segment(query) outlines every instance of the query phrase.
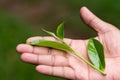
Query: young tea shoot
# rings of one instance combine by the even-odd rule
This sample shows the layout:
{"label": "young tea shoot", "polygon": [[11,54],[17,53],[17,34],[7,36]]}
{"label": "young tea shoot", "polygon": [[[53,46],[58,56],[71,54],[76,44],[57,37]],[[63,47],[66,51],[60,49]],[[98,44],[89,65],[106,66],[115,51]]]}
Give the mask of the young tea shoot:
{"label": "young tea shoot", "polygon": [[74,55],[79,58],[84,62],[86,63],[93,68],[101,73],[101,74],[106,75],[105,71],[104,73],[105,67],[104,53],[104,49],[102,44],[97,40],[93,38],[90,38],[87,46],[88,56],[90,60],[90,61],[87,60],[78,53],[73,49],[66,43],[65,43],[63,39],[64,39],[64,23],[60,23],[62,24],[58,25],[56,32],[56,34],[54,33],[43,29],[43,31],[47,33],[58,40],[59,42],[49,40],[45,40],[41,39],[42,40],[37,40],[30,42],[26,43],[28,44],[36,46],[40,46],[45,47],[52,48],[68,52],[72,53]]}

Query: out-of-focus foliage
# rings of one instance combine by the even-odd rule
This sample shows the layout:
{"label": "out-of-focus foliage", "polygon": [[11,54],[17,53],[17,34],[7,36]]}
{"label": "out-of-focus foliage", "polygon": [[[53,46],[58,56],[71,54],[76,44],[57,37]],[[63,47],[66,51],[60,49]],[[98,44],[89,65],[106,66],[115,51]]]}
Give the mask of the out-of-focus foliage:
{"label": "out-of-focus foliage", "polygon": [[18,19],[13,16],[9,15],[3,11],[1,10],[0,9],[1,14],[0,12],[0,80],[48,80],[46,79],[52,80],[56,79],[57,80],[63,80],[61,79],[49,76],[47,76],[37,73],[34,68],[36,67],[34,65],[26,64],[21,62],[19,56],[16,52],[15,48],[17,45],[17,44],[21,43],[25,43],[25,41],[28,37],[37,35],[36,32],[31,30],[31,26],[30,25],[26,23],[21,20]]}
{"label": "out-of-focus foliage", "polygon": [[119,21],[120,15],[120,0],[0,0],[0,71],[0,80],[63,80],[58,78],[57,78],[43,75],[38,73],[34,70],[35,66],[33,65],[24,63],[20,61],[19,54],[16,53],[15,49],[16,45],[20,43],[24,43],[27,38],[32,36],[43,35],[40,29],[44,28],[48,30],[55,31],[57,25],[62,22],[64,21],[65,23],[65,37],[74,38],[87,38],[91,37],[96,36],[96,33],[85,25],[81,20],[79,15],[79,11],[80,7],[85,6],[86,6],[93,12],[102,19],[120,28],[120,19]]}

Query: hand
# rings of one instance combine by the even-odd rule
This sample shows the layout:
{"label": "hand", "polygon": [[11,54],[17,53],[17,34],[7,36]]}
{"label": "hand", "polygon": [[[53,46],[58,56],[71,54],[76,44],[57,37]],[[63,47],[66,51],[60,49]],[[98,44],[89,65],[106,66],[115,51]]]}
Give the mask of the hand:
{"label": "hand", "polygon": [[[66,78],[74,80],[120,80],[120,75],[119,77],[120,72],[120,68],[119,70],[120,64],[120,30],[118,29],[114,26],[101,20],[92,13],[85,7],[82,7],[80,11],[81,16],[84,22],[92,28],[98,33],[98,37],[94,37],[99,40],[103,45],[104,47],[105,57],[106,67],[105,71],[107,75],[105,76],[104,76],[100,73],[89,66],[85,63],[81,61],[81,60],[74,56],[69,53],[63,52],[58,50],[41,47],[33,46],[25,44],[19,44],[16,49],[17,49],[18,52],[21,53],[21,59],[25,62],[35,64],[37,64],[36,69],[39,72],[45,74],[57,76]],[[64,39],[66,43],[72,47],[74,49],[81,55],[88,60],[89,60],[87,55],[86,48],[88,41],[89,40],[80,40]],[[43,37],[37,36],[39,37],[33,37],[28,39],[27,42],[28,42],[39,39],[46,39],[55,40],[54,38],[50,37]]]}

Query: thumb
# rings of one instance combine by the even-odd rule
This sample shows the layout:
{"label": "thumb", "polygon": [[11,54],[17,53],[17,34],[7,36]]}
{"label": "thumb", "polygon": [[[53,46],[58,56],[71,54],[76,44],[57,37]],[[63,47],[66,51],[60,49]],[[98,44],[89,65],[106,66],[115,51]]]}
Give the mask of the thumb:
{"label": "thumb", "polygon": [[96,16],[89,10],[85,7],[83,7],[80,9],[80,13],[81,17],[85,23],[89,25],[91,27],[96,31],[99,33],[104,33],[112,30],[116,28],[112,25],[103,21]]}

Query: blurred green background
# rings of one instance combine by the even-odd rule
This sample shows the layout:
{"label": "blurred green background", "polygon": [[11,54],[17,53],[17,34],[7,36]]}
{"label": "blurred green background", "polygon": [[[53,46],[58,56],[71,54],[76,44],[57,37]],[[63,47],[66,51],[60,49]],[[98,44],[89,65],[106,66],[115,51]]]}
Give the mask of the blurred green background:
{"label": "blurred green background", "polygon": [[32,36],[45,35],[41,30],[41,28],[47,29],[48,30],[55,31],[57,25],[63,21],[65,22],[65,36],[69,38],[80,39],[85,39],[91,37],[96,36],[96,32],[95,32],[86,26],[81,20],[79,15],[79,11],[80,7],[85,6],[86,6],[99,17],[105,21],[106,21],[118,27],[119,29],[120,25],[120,0],[0,0],[0,80],[63,80],[65,79],[49,76],[43,75],[35,71],[35,66],[30,64],[23,63],[20,59],[20,55],[16,52],[15,47],[16,49],[17,44],[24,43],[26,39]]}

